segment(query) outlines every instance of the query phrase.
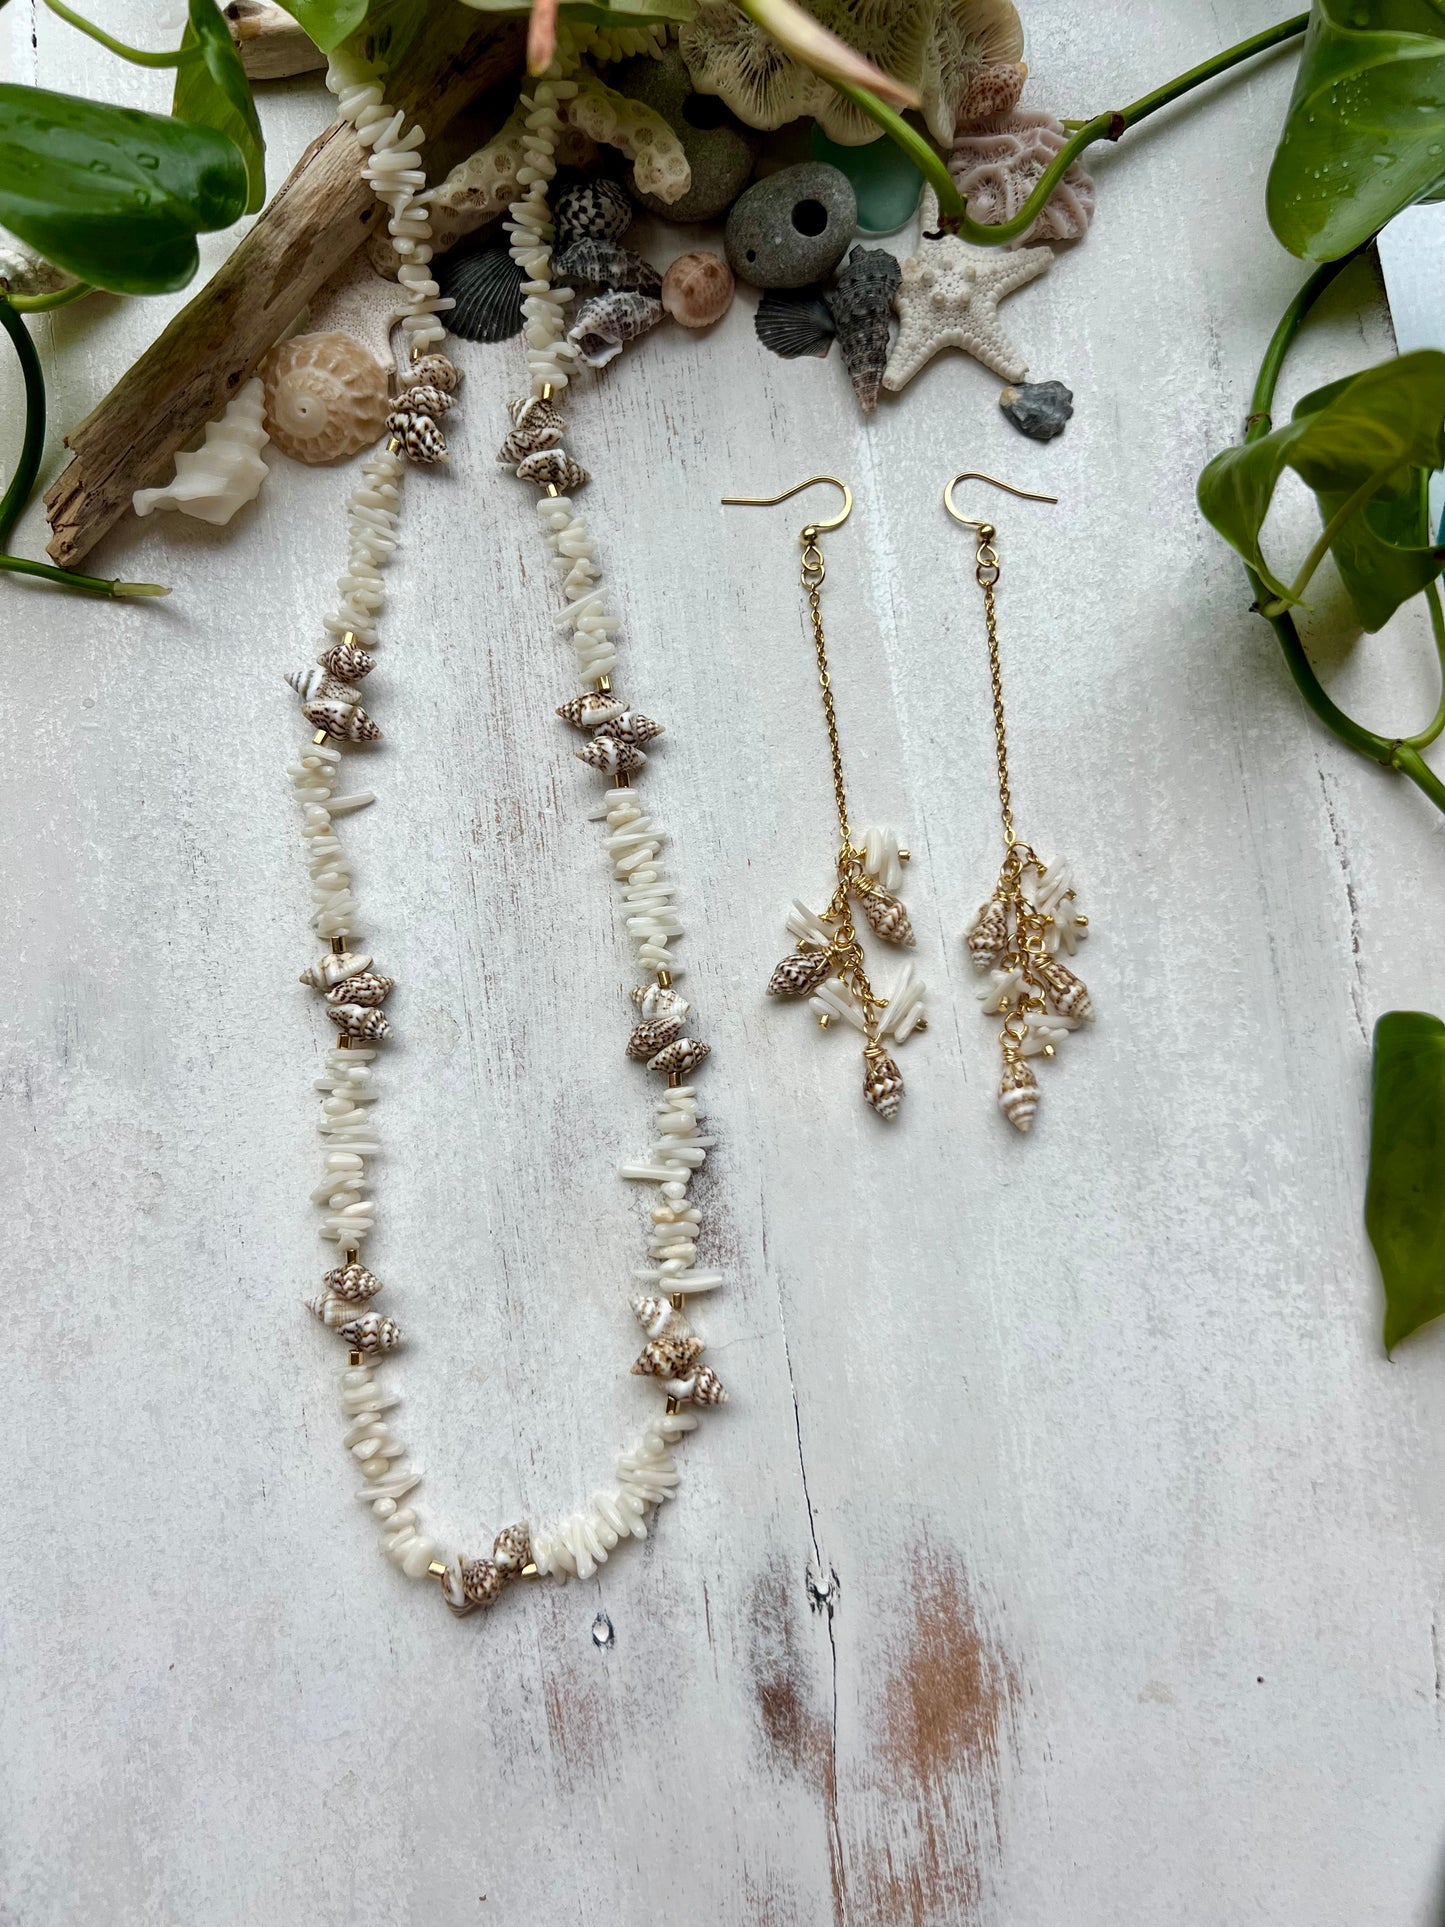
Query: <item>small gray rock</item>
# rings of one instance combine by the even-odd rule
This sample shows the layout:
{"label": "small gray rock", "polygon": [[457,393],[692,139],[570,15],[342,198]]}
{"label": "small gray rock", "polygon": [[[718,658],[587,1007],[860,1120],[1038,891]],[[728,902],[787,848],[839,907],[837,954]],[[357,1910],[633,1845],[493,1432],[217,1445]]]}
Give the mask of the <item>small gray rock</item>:
{"label": "small gray rock", "polygon": [[1000,393],[999,404],[1006,417],[1024,434],[1035,440],[1046,441],[1062,433],[1073,412],[1073,394],[1062,382],[1053,380],[1007,387]]}
{"label": "small gray rock", "polygon": [[659,58],[637,57],[608,72],[608,82],[616,91],[653,109],[679,137],[692,173],[691,186],[679,200],[670,203],[630,188],[638,202],[651,212],[672,222],[693,223],[719,219],[745,189],[754,166],[754,143],[719,99],[696,94],[686,65],[677,49],[670,49]]}
{"label": "small gray rock", "polygon": [[735,204],[725,229],[725,249],[736,277],[762,289],[791,289],[824,280],[842,258],[856,230],[857,210],[853,187],[840,170],[823,163],[805,163],[784,169],[749,188]]}

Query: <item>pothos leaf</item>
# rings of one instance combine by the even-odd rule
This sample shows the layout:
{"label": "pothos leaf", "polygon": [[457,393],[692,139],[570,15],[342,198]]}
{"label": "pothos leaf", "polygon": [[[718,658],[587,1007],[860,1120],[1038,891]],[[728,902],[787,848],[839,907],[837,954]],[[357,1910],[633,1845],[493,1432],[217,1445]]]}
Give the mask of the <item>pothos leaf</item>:
{"label": "pothos leaf", "polygon": [[330,54],[362,26],[368,14],[368,0],[279,0],[286,12],[290,13],[320,50]]}
{"label": "pothos leaf", "polygon": [[1365,1216],[1368,1234],[1381,1269],[1386,1297],[1384,1340],[1387,1351],[1445,1310],[1445,1022],[1424,1012],[1394,1011],[1382,1016],[1375,1028],[1371,1145]]}
{"label": "pothos leaf", "polygon": [[10,83],[0,83],[0,221],[50,260],[94,286],[122,293],[156,293],[184,287],[199,265],[195,234],[229,226],[246,208],[247,169],[237,146],[225,135],[167,117]]}
{"label": "pothos leaf", "polygon": [[1321,261],[1336,259],[1363,243],[1403,208],[1429,195],[1445,181],[1445,10],[1438,0],[1316,0],[1281,137],[1268,178],[1266,202],[1269,222],[1278,239],[1295,254]]}
{"label": "pothos leaf", "polygon": [[1284,469],[1293,468],[1316,494],[1336,561],[1363,627],[1372,631],[1445,568],[1445,548],[1429,543],[1423,504],[1423,476],[1445,463],[1445,353],[1425,349],[1341,380],[1302,398],[1289,423],[1213,458],[1200,477],[1197,494],[1202,512],[1278,598],[1287,603],[1300,600],[1306,581],[1287,588],[1268,567],[1261,549],[1261,531]]}
{"label": "pothos leaf", "polygon": [[209,127],[231,139],[242,154],[247,173],[246,213],[258,211],[265,201],[264,141],[248,78],[216,0],[189,0],[189,15],[179,48],[184,58],[177,72],[172,111],[178,119],[197,126]]}

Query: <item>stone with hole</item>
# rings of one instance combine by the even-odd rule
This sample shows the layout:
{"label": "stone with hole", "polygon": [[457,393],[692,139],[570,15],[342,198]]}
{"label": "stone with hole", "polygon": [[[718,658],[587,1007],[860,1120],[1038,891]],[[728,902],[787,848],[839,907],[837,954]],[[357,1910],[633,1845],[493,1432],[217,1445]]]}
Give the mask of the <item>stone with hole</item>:
{"label": "stone with hole", "polygon": [[841,171],[825,163],[806,163],[784,169],[752,186],[736,203],[726,225],[725,243],[728,260],[738,278],[763,289],[790,289],[824,281],[844,255],[856,231],[857,211],[853,188]]}

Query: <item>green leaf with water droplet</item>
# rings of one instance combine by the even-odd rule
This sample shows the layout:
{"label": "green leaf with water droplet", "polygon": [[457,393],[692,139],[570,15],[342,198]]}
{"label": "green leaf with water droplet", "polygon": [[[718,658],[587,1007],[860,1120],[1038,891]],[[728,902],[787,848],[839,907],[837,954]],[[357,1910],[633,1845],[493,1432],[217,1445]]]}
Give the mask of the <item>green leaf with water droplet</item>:
{"label": "green leaf with water droplet", "polygon": [[1284,605],[1300,601],[1312,570],[1286,586],[1265,561],[1260,538],[1278,483],[1291,468],[1316,495],[1334,559],[1363,627],[1372,631],[1445,569],[1445,547],[1430,543],[1424,492],[1427,474],[1445,463],[1445,352],[1424,349],[1340,380],[1301,398],[1289,423],[1217,455],[1201,474],[1197,493],[1203,513]]}
{"label": "green leaf with water droplet", "polygon": [[197,233],[228,227],[247,204],[246,166],[236,143],[219,132],[171,118],[10,83],[0,83],[0,222],[57,264],[95,286],[119,293],[162,293],[186,286],[198,267]]}
{"label": "green leaf with water droplet", "polygon": [[189,15],[179,48],[184,60],[177,73],[172,110],[177,119],[214,130],[233,141],[241,153],[247,169],[246,213],[257,212],[265,202],[264,141],[250,86],[237,49],[215,0],[189,0]]}
{"label": "green leaf with water droplet", "polygon": [[1384,1341],[1387,1350],[1445,1311],[1445,1022],[1423,1012],[1393,1011],[1382,1016],[1375,1028],[1370,1162],[1365,1211],[1366,1227],[1381,1270],[1386,1298]]}
{"label": "green leaf with water droplet", "polygon": [[1320,261],[1337,259],[1365,242],[1403,208],[1427,196],[1445,182],[1445,8],[1436,0],[1316,0],[1281,138],[1269,174],[1266,199],[1269,222],[1278,239],[1296,255]]}

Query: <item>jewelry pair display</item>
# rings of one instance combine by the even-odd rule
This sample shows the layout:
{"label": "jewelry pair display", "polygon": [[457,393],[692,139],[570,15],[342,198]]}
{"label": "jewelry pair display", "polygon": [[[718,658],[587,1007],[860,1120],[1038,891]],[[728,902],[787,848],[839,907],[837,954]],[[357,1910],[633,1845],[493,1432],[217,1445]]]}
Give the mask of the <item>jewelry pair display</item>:
{"label": "jewelry pair display", "polygon": [[[897,1117],[906,1087],[890,1050],[926,1028],[922,983],[909,963],[883,997],[873,987],[853,913],[855,904],[880,940],[905,947],[916,943],[911,920],[896,891],[910,854],[891,832],[870,829],[854,840],[820,598],[826,570],[819,537],[842,526],[852,510],[852,491],[839,478],[820,474],[772,497],[724,496],[724,505],[775,506],[815,485],[840,489],[844,507],[831,520],[809,523],[800,530],[802,586],[807,604],[829,748],[839,835],[833,895],[819,912],[796,900],[786,925],[797,946],[774,969],[767,987],[770,996],[808,999],[822,1029],[841,1019],[863,1035],[864,1098],[884,1120]],[[962,515],[953,492],[964,481],[983,481],[1021,499],[1054,503],[1057,498],[1021,490],[978,471],[956,474],[943,491],[943,505],[956,522],[977,532],[974,574],[983,596],[993,712],[998,792],[1005,852],[997,883],[965,935],[970,959],[985,979],[979,993],[985,1015],[1001,1015],[1002,1074],[997,1101],[1009,1123],[1026,1135],[1038,1111],[1039,1091],[1033,1060],[1054,1058],[1065,1036],[1095,1015],[1087,988],[1066,962],[1087,930],[1067,862],[1045,862],[1016,832],[1013,816],[995,593],[1001,574],[994,524]]]}

